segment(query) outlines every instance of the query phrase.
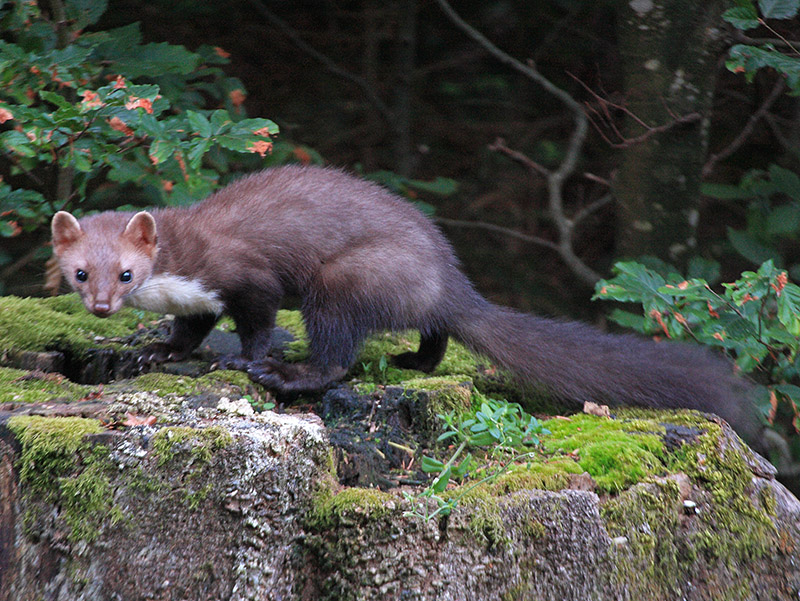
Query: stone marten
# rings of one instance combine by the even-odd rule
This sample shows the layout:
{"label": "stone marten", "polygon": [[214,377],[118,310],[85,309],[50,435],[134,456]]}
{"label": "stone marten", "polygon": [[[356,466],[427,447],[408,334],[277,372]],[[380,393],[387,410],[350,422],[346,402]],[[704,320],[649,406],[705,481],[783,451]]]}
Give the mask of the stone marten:
{"label": "stone marten", "polygon": [[[192,206],[140,212],[104,212],[78,220],[62,210],[52,220],[53,247],[61,268],[89,311],[102,318],[127,305],[176,316],[170,338],[146,347],[142,358],[154,362],[184,359],[198,346],[224,312],[233,318],[242,348],[241,357],[222,358],[221,365],[247,370],[252,379],[279,392],[318,390],[347,373],[364,338],[373,331],[416,329],[422,334],[419,349],[393,358],[398,366],[431,372],[442,360],[450,336],[509,370],[523,382],[544,386],[563,399],[662,408],[691,408],[719,414],[751,441],[760,429],[746,381],[733,375],[731,363],[700,347],[648,340],[629,335],[610,335],[583,324],[540,317],[497,306],[482,297],[461,271],[452,247],[431,221],[409,203],[380,186],[331,168],[284,166],[246,176]],[[270,335],[281,300],[287,294],[299,295],[309,339],[310,356],[305,363],[284,363],[269,356]]]}

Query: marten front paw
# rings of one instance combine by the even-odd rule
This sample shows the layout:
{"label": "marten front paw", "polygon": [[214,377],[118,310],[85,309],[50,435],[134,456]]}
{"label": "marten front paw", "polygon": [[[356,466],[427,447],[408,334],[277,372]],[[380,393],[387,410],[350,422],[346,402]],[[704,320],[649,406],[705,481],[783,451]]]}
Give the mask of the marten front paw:
{"label": "marten front paw", "polygon": [[157,342],[146,346],[139,355],[138,362],[143,365],[153,363],[161,363],[171,361],[183,361],[189,357],[191,350],[179,349],[165,342]]}

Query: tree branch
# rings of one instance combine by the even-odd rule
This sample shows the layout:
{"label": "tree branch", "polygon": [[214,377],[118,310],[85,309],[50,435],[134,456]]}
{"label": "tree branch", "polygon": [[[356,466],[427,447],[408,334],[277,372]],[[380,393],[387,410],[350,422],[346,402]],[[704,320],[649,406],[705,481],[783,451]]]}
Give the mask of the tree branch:
{"label": "tree branch", "polygon": [[[540,73],[532,63],[525,64],[501,50],[479,32],[462,19],[445,0],[436,0],[437,3],[454,24],[500,62],[513,68],[540,85],[548,92],[562,101],[573,114],[575,122],[575,127],[570,137],[564,159],[556,170],[551,170],[537,163],[523,154],[506,146],[500,138],[489,147],[521,163],[537,174],[545,178],[548,190],[548,200],[550,215],[559,230],[559,242],[544,245],[557,251],[569,268],[587,285],[592,286],[600,279],[600,275],[585,264],[575,255],[572,245],[572,236],[575,223],[565,215],[563,205],[563,189],[565,181],[575,170],[588,130],[588,118],[581,104],[567,92],[554,84]],[[537,239],[537,244],[541,244],[541,239]]]}
{"label": "tree branch", "polygon": [[517,239],[553,250],[558,251],[559,249],[557,244],[549,240],[542,238],[521,233],[515,230],[494,224],[483,222],[470,221],[450,219],[448,218],[436,217],[435,221],[443,225],[455,227],[485,230],[501,234],[505,236]]}
{"label": "tree branch", "polygon": [[752,133],[756,123],[766,115],[776,101],[781,95],[786,87],[783,79],[779,77],[768,96],[756,112],[751,115],[746,125],[731,143],[725,148],[718,153],[712,154],[702,169],[702,174],[704,178],[712,173],[718,162],[730,156],[744,144]]}

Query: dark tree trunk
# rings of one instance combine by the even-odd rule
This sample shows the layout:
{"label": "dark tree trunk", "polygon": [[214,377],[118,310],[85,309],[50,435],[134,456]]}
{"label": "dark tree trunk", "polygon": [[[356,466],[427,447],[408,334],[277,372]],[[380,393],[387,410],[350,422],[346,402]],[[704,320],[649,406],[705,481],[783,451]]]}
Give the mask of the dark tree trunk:
{"label": "dark tree trunk", "polygon": [[[695,229],[697,224],[702,167],[707,151],[709,113],[715,84],[719,53],[724,42],[722,13],[729,5],[721,0],[698,2],[691,0],[633,0],[619,6],[619,36],[626,86],[627,106],[633,115],[651,128],[663,126],[691,113],[698,113],[698,118],[649,137],[624,149],[614,187],[619,209],[617,255],[631,257],[650,254],[682,267],[696,246]],[[629,117],[625,130],[627,139],[631,140],[646,133],[648,129]]]}

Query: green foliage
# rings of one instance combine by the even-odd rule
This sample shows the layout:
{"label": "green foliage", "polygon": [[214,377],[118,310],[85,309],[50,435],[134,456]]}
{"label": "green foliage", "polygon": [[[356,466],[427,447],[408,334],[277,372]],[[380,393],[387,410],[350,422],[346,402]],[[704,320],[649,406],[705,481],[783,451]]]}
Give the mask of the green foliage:
{"label": "green foliage", "polygon": [[43,15],[36,3],[18,1],[0,3],[0,25],[4,34],[0,44],[0,153],[9,165],[0,188],[0,236],[9,236],[42,226],[56,209],[86,210],[107,205],[106,197],[155,205],[180,205],[207,194],[218,184],[219,172],[226,172],[235,153],[266,155],[272,148],[271,136],[278,132],[276,124],[266,119],[246,119],[240,106],[245,96],[241,83],[224,75],[219,66],[228,62],[223,51],[203,46],[195,52],[165,43],[143,44],[137,23],[109,31],[88,32],[82,28],[94,24],[105,10],[105,3],[80,0],[56,0],[51,3],[53,13],[65,12],[65,21]]}
{"label": "green foliage", "polygon": [[598,282],[594,298],[642,304],[643,314],[639,315],[616,309],[610,319],[645,334],[666,336],[671,339],[689,339],[724,350],[735,359],[737,367],[744,373],[752,373],[769,386],[760,396],[760,408],[774,420],[776,413],[784,410],[793,420],[795,428],[800,432],[800,388],[792,383],[800,379],[800,365],[797,360],[800,343],[800,287],[788,281],[787,271],[776,268],[772,261],[767,261],[755,272],[744,272],[736,282],[723,284],[723,292],[716,292],[705,280],[698,278],[687,279],[677,273],[661,274],[638,263],[619,263],[614,267],[615,278]]}
{"label": "green foliage", "polygon": [[[481,405],[470,414],[458,416],[453,412],[438,416],[445,425],[445,432],[438,437],[438,442],[448,442],[459,445],[447,461],[443,462],[433,457],[424,456],[421,461],[421,467],[424,472],[437,474],[430,485],[416,496],[406,494],[406,498],[415,502],[417,508],[407,514],[411,516],[429,520],[439,515],[448,515],[463,497],[476,487],[508,472],[508,468],[514,463],[531,456],[531,450],[520,450],[539,447],[541,435],[549,434],[538,419],[524,412],[519,404],[490,399],[476,395]],[[464,480],[472,471],[482,471],[471,451],[462,458],[462,453],[469,448],[484,448],[492,458],[505,460],[501,466],[452,497],[445,499],[442,494],[453,479]],[[437,506],[432,512],[428,510],[427,499],[433,499]]]}
{"label": "green foliage", "polygon": [[[794,56],[788,56],[779,51],[772,44],[766,44],[760,47],[751,46],[746,44],[737,44],[731,48],[726,66],[731,72],[744,73],[748,81],[752,81],[756,72],[762,68],[772,68],[784,77],[793,94],[800,94],[800,60]],[[723,18],[739,30],[751,30],[762,26],[770,29],[765,19],[794,19],[800,8],[800,0],[758,0],[757,4],[751,0],[737,0],[737,5],[724,13]]]}
{"label": "green foliage", "polygon": [[787,265],[784,256],[789,257],[788,247],[796,244],[800,237],[800,178],[796,173],[773,164],[766,170],[752,170],[745,175],[738,185],[705,184],[702,192],[708,196],[726,200],[749,200],[745,230],[728,229],[728,238],[734,250],[757,266],[770,259],[780,268],[787,268],[793,278],[800,278],[800,265],[792,263]]}

